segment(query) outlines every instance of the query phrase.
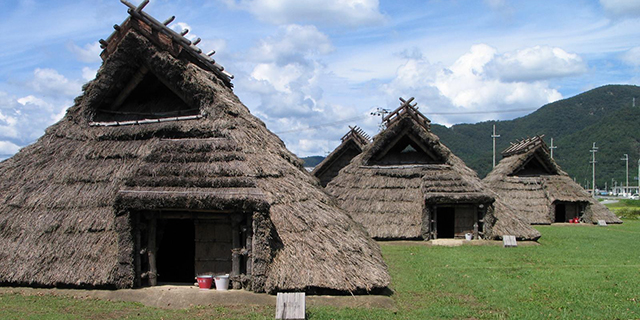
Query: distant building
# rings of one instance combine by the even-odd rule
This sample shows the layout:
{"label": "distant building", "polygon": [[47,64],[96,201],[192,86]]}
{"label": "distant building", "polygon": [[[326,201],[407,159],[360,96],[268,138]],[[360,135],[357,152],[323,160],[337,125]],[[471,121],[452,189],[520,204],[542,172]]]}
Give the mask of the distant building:
{"label": "distant building", "polygon": [[548,224],[556,222],[565,222],[577,217],[588,223],[595,223],[599,220],[604,220],[608,223],[623,223],[619,218],[603,205],[596,200],[584,189],[569,177],[550,156],[549,149],[540,135],[513,143],[502,152],[503,159],[499,163],[487,176],[484,180],[490,187],[504,199],[505,203],[515,209],[518,214],[532,224]]}
{"label": "distant building", "polygon": [[476,173],[442,144],[437,136],[430,131],[430,121],[411,104],[413,98],[406,101],[402,99],[402,105],[384,118],[386,128],[373,138],[373,142],[365,146],[360,154],[351,160],[327,186],[327,191],[335,196],[342,207],[358,222],[362,223],[372,237],[378,239],[411,239],[462,238],[469,232],[476,238],[493,239],[506,235],[514,235],[520,239],[537,239],[541,235],[501,202],[478,177]]}
{"label": "distant building", "polygon": [[341,138],[341,144],[313,169],[312,174],[318,178],[322,186],[325,187],[338,173],[345,166],[356,156],[361,153],[363,148],[370,142],[370,137],[360,128],[356,126],[350,127],[350,131]]}

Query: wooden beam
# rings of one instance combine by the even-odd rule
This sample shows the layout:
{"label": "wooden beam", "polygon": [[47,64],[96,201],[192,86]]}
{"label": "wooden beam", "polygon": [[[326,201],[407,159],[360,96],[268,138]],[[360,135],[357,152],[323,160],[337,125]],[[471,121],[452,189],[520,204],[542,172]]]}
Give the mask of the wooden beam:
{"label": "wooden beam", "polygon": [[149,264],[149,275],[148,277],[150,286],[157,286],[157,276],[156,253],[157,250],[156,239],[157,222],[156,218],[152,218],[149,220],[148,237],[148,248],[147,248]]}
{"label": "wooden beam", "polygon": [[134,228],[135,237],[134,252],[134,262],[135,272],[134,287],[140,287],[141,285],[141,245],[140,214],[133,214],[135,223]]}
{"label": "wooden beam", "polygon": [[252,249],[253,239],[253,224],[252,213],[246,213],[246,222],[245,247],[247,252],[246,259],[245,264],[246,262],[246,270],[245,272],[249,277],[252,273],[253,247]]}
{"label": "wooden beam", "polygon": [[142,81],[149,70],[145,65],[142,65],[136,73],[132,77],[128,83],[123,89],[112,104],[111,106],[111,110],[116,110],[126,99],[131,93]]}
{"label": "wooden beam", "polygon": [[241,285],[239,281],[237,281],[240,274],[240,253],[241,249],[240,238],[240,228],[238,222],[232,221],[232,264],[231,279],[235,281],[233,281],[233,289],[240,289]]}

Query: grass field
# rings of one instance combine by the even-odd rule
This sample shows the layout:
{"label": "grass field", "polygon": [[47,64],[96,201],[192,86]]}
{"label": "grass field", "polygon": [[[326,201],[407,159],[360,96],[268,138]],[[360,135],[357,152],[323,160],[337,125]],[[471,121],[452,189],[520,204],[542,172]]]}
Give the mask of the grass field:
{"label": "grass field", "polygon": [[[380,244],[390,270],[397,310],[371,309],[340,309],[328,307],[308,308],[308,319],[640,319],[640,220],[629,219],[622,224],[605,227],[567,225],[537,226],[543,235],[538,246],[523,246],[516,248],[504,248],[497,246],[434,247],[421,245],[401,245],[388,242]],[[273,319],[275,312],[274,307],[195,307],[185,310],[166,310],[146,307],[139,304],[41,295],[28,296],[12,293],[0,294],[0,319],[115,319],[128,318],[151,319],[228,319]]]}

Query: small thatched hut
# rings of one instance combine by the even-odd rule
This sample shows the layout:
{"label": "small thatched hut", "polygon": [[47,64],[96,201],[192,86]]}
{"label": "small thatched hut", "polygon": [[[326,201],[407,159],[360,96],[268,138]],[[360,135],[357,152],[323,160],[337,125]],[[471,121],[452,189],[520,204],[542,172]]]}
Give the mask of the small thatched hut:
{"label": "small thatched hut", "polygon": [[165,282],[193,283],[195,275],[230,273],[233,287],[267,292],[288,291],[365,293],[385,288],[390,280],[379,248],[362,227],[351,219],[302,167],[302,161],[284,147],[283,142],[246,108],[232,92],[229,75],[191,42],[158,22],[139,8],[131,7],[130,15],[103,44],[103,63],[95,79],[84,86],[83,92],[62,120],[48,128],[43,137],[0,165],[0,279],[1,284],[106,288],[126,288]]}
{"label": "small thatched hut", "polygon": [[476,238],[497,238],[503,235],[514,235],[520,239],[537,239],[541,235],[520,219],[483,184],[474,171],[469,168],[445,146],[439,140],[430,130],[430,121],[411,104],[413,98],[406,101],[401,99],[402,105],[384,118],[386,129],[374,137],[373,141],[357,156],[325,188],[337,198],[343,208],[358,222],[362,223],[372,237],[379,239],[414,239],[459,238],[470,232]]}
{"label": "small thatched hut", "polygon": [[322,186],[325,187],[338,173],[345,166],[356,156],[362,152],[363,147],[370,143],[370,138],[360,127],[354,126],[356,127],[350,127],[350,131],[341,138],[342,143],[320,163],[315,167],[311,173],[319,179]]}
{"label": "small thatched hut", "polygon": [[623,223],[620,219],[570,178],[551,157],[548,147],[543,140],[543,136],[535,136],[514,143],[502,152],[503,158],[493,171],[488,174],[484,181],[524,218],[531,224],[548,224],[556,222],[566,222],[578,216],[583,222],[595,223],[599,220],[604,220],[608,223]]}

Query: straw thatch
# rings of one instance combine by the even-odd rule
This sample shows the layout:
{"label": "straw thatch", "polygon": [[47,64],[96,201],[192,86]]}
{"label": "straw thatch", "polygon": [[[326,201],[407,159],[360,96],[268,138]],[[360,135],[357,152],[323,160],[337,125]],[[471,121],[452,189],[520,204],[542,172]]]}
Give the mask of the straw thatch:
{"label": "straw thatch", "polygon": [[[205,213],[209,211],[253,214],[253,278],[250,287],[253,291],[369,292],[387,287],[390,280],[379,248],[359,225],[351,219],[302,167],[302,161],[284,147],[284,143],[247,109],[231,91],[229,83],[180,49],[173,41],[132,16],[120,27],[116,37],[110,40],[107,54],[95,80],[88,83],[62,120],[48,128],[43,137],[0,165],[0,281],[6,284],[121,288],[134,286],[134,241],[135,213],[147,210],[176,210]],[[128,117],[154,111],[154,104],[163,112],[175,112],[175,106],[167,106],[163,97],[170,91],[180,98],[169,101],[180,105],[180,110],[197,110],[198,117],[166,119],[152,123],[128,125],[121,123],[92,123],[99,116],[108,116],[111,107],[142,67],[157,79],[131,91],[131,96],[112,114]],[[147,90],[162,85],[165,92]]]}
{"label": "straw thatch", "polygon": [[317,177],[324,188],[338,173],[342,168],[349,164],[350,161],[362,151],[363,147],[367,145],[370,141],[370,137],[358,127],[350,127],[350,131],[341,138],[342,143],[312,170],[311,174]]}
{"label": "straw thatch", "polygon": [[[358,222],[362,223],[372,237],[379,239],[409,239],[416,238],[429,239],[435,236],[430,222],[433,218],[435,206],[460,204],[471,205],[484,211],[484,225],[480,226],[480,236],[486,238],[497,238],[505,234],[515,235],[520,239],[536,239],[541,235],[516,216],[506,205],[494,205],[501,201],[483,184],[474,171],[469,168],[445,146],[440,142],[439,138],[430,131],[430,121],[410,104],[411,100],[403,101],[403,105],[386,118],[387,128],[376,136],[371,144],[367,145],[361,154],[357,156],[328,184],[326,189],[337,198],[343,208]],[[394,150],[398,151],[400,156],[386,156]],[[405,145],[410,149],[417,152],[404,152]]]}
{"label": "straw thatch", "polygon": [[502,153],[504,157],[492,172],[488,174],[484,181],[524,218],[531,224],[549,224],[555,222],[555,208],[557,204],[572,203],[583,209],[580,215],[582,221],[595,224],[599,220],[604,220],[608,223],[621,223],[623,222],[603,205],[597,201],[586,191],[569,177],[550,156],[549,150],[540,135],[514,143]]}

